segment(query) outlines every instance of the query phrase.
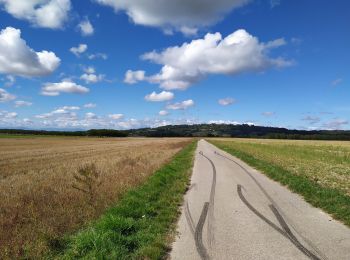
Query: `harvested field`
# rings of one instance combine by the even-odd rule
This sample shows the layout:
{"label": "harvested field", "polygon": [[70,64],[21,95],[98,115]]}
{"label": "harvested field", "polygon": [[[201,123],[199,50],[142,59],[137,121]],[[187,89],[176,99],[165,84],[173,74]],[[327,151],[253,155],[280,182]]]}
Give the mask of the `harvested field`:
{"label": "harvested field", "polygon": [[[189,139],[174,138],[170,139],[116,138],[92,138],[54,137],[50,138],[34,137],[17,139],[4,138],[0,139],[0,258],[17,257],[23,257],[38,258],[50,250],[59,250],[62,236],[75,231],[91,220],[95,219],[111,205],[116,202],[125,191],[140,184],[151,174],[167,162],[191,140]],[[85,166],[85,171],[78,171]]]}

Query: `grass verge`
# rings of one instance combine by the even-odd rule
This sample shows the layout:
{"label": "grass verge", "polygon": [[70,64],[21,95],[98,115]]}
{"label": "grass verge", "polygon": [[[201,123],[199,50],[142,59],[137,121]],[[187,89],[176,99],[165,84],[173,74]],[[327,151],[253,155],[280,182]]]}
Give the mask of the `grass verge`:
{"label": "grass verge", "polygon": [[196,147],[196,142],[194,141],[177,154],[171,162],[157,171],[141,186],[130,191],[119,201],[117,205],[109,209],[102,217],[80,232],[68,238],[64,251],[56,256],[57,259],[70,259],[74,258],[93,259],[158,259],[164,257],[169,249],[168,245],[170,241],[169,233],[175,230],[175,222],[179,214],[179,206],[181,205],[189,180],[193,163],[194,152]]}
{"label": "grass verge", "polygon": [[272,179],[279,182],[283,185],[287,186],[292,191],[302,195],[307,202],[314,206],[322,209],[326,212],[330,214],[336,219],[341,221],[350,227],[350,197],[343,192],[339,190],[332,188],[322,186],[306,177],[301,175],[296,175],[281,167],[257,158],[245,152],[235,149],[231,145],[230,147],[220,142],[209,140],[212,144],[225,151],[237,157],[266,175]]}

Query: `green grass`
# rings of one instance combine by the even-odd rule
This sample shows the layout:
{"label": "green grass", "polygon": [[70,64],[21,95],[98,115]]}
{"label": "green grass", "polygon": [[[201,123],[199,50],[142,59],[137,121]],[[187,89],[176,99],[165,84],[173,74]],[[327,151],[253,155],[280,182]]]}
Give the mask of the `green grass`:
{"label": "green grass", "polygon": [[[269,158],[268,154],[272,152],[274,146],[272,144],[268,151],[266,148],[266,144],[254,144],[254,150],[251,143],[238,143],[240,142],[210,140],[210,142],[219,148],[239,158],[260,171],[272,179],[286,186],[291,190],[303,196],[306,201],[312,205],[321,209],[330,214],[336,219],[341,221],[350,227],[350,197],[340,186],[334,185],[331,187],[324,184],[320,184],[318,179],[310,177],[311,174],[303,175],[303,171],[293,171],[293,168],[287,166],[292,166],[293,162],[288,162],[287,154],[279,153],[273,155],[273,157]],[[317,165],[312,165],[313,161],[304,156],[304,160],[309,162],[310,173],[314,166],[317,170]],[[298,164],[298,160],[294,160],[294,165]],[[259,145],[264,147],[260,149]],[[265,149],[266,155],[263,154]],[[313,150],[317,150],[315,146]],[[329,160],[332,161],[331,157]]]}
{"label": "green grass", "polygon": [[184,194],[188,185],[193,164],[194,153],[197,142],[194,141],[177,154],[171,162],[157,171],[149,178],[145,184],[128,192],[116,205],[108,210],[102,217],[80,232],[68,238],[63,251],[54,258],[63,259],[81,258],[86,259],[159,259],[164,257],[169,249],[169,243],[176,226],[176,221],[180,213],[179,208],[182,202]]}

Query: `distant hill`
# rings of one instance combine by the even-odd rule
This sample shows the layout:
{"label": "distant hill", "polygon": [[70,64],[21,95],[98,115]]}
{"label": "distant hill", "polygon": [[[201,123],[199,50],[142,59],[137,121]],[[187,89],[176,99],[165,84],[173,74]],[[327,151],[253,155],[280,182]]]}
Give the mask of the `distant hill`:
{"label": "distant hill", "polygon": [[172,125],[153,128],[146,128],[129,130],[129,136],[163,137],[229,137],[252,138],[261,138],[284,139],[303,139],[326,140],[350,140],[350,131],[336,130],[321,130],[317,131],[295,130],[291,130],[284,128],[270,127],[258,126],[243,124],[239,125],[219,124],[199,124],[195,125]]}
{"label": "distant hill", "polygon": [[93,129],[86,131],[54,131],[34,130],[12,129],[0,129],[0,134],[13,134],[24,135],[28,134],[33,135],[52,135],[75,136],[87,136],[110,137],[184,137],[229,137],[252,138],[290,139],[317,140],[350,140],[350,130],[319,130],[315,131],[297,130],[291,130],[284,128],[257,126],[244,124],[240,125],[216,124],[198,124],[196,125],[171,125],[154,128],[148,128],[134,129],[122,131],[109,129]]}

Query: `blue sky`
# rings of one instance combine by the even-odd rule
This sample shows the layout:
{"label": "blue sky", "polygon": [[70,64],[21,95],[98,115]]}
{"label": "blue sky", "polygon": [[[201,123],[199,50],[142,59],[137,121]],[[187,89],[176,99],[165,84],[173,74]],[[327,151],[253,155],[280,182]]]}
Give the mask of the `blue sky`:
{"label": "blue sky", "polygon": [[163,1],[150,0],[146,6],[142,0],[93,0],[89,1],[65,0],[34,0],[28,1],[0,0],[0,127],[46,129],[133,128],[171,124],[216,122],[221,123],[252,123],[257,125],[278,126],[296,129],[350,129],[350,73],[350,43],[349,18],[350,2],[343,0],[328,1],[246,0],[186,0]]}

